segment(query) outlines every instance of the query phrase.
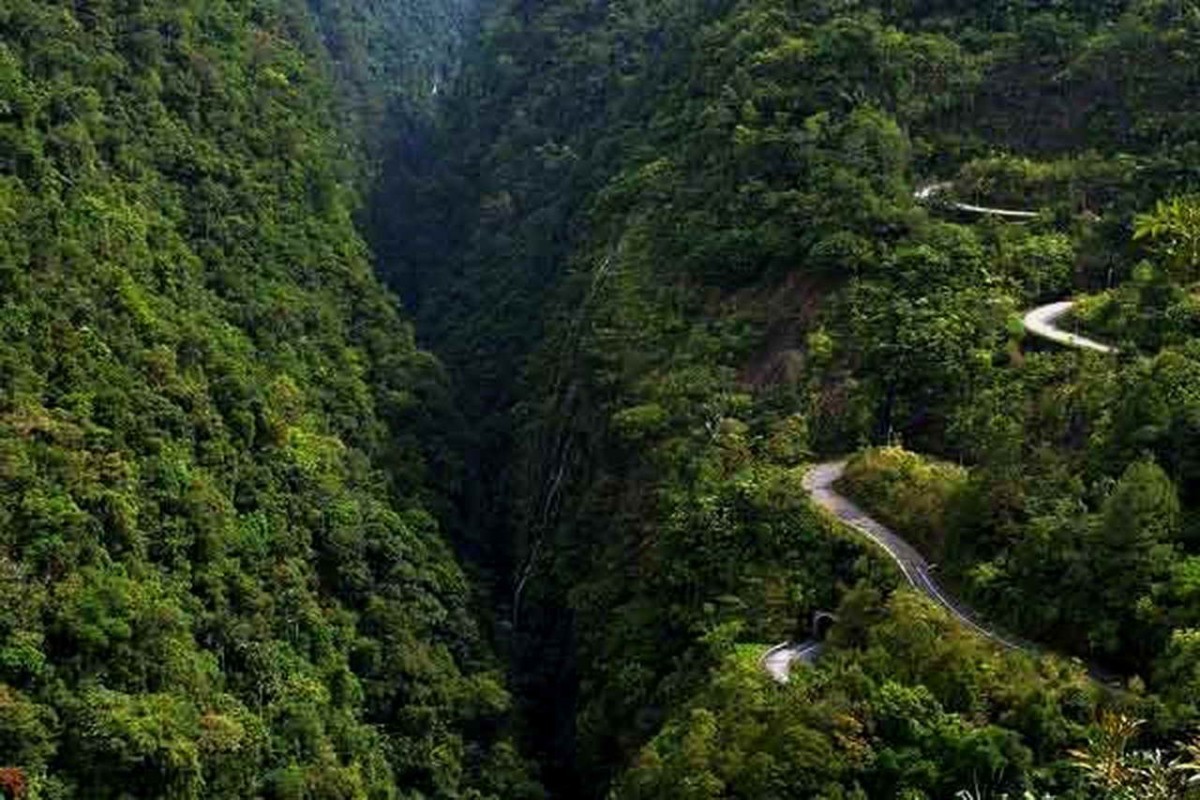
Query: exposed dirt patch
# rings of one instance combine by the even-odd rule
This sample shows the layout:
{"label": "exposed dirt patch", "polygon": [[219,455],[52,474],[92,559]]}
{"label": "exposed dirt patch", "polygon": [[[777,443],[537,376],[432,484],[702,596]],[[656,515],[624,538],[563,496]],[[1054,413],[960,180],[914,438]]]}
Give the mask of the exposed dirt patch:
{"label": "exposed dirt patch", "polygon": [[805,336],[813,329],[822,308],[822,301],[832,290],[831,282],[793,271],[771,289],[744,290],[732,296],[727,302],[760,324],[764,332],[762,344],[743,367],[739,379],[752,388],[796,382],[801,377],[806,358]]}

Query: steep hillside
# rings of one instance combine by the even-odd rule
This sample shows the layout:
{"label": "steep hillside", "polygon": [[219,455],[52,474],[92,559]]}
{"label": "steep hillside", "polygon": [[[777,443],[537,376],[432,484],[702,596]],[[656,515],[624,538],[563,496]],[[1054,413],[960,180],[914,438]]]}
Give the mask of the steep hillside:
{"label": "steep hillside", "polygon": [[[697,796],[947,797],[977,781],[985,791],[1095,796],[1065,755],[1096,735],[1097,704],[1151,717],[1146,743],[1166,742],[1197,717],[1179,682],[1193,663],[1194,486],[1192,364],[1194,197],[1190,45],[1200,29],[1188,3],[1058,3],[685,3],[661,2],[509,4],[489,19],[478,58],[451,112],[442,177],[428,183],[440,242],[449,263],[400,264],[399,282],[465,388],[480,463],[467,504],[492,547],[502,533],[514,543],[500,558],[512,575],[495,593],[511,625],[515,668],[545,765],[566,795]],[[885,658],[876,626],[937,630],[920,605],[889,594],[895,578],[811,511],[798,484],[809,458],[894,441],[970,467],[943,534],[948,578],[987,613],[1058,652],[1102,660],[1154,694],[1147,702],[1107,696],[1058,660],[1020,669],[1008,695],[971,671],[1014,669],[972,652],[944,683],[924,659],[957,660],[926,643]],[[787,717],[748,689],[733,696],[755,709],[746,713],[711,685],[743,645],[796,635],[811,611],[840,604],[856,621],[812,680],[820,697],[838,697],[785,735],[833,737],[811,760],[831,769],[817,784],[797,780],[791,754],[753,764],[752,732]],[[1139,338],[1124,361],[1050,350],[1021,341],[1021,309],[1116,284],[1124,288],[1080,306],[1100,324]],[[917,190],[942,180],[963,200],[1042,211],[1025,225],[977,215]],[[811,695],[774,700],[797,716]],[[925,720],[916,728],[891,724],[896,715]]]}
{"label": "steep hillside", "polygon": [[[574,798],[1196,798],[1200,743],[1183,741],[1200,719],[1200,161],[1197,147],[1200,16],[1189,0],[815,0],[503,0],[478,7],[470,0],[0,0],[0,794],[10,798],[539,798],[531,755],[551,795]],[[947,591],[1027,647],[1003,647],[916,591],[886,554],[810,500],[809,467],[832,457],[850,460],[841,484]],[[1109,345],[1088,351],[1025,336],[1024,311],[1053,301],[1057,324]],[[804,654],[781,684],[758,663],[770,644],[790,639]],[[382,278],[417,320],[407,324]]]}
{"label": "steep hillside", "polygon": [[502,735],[508,698],[468,611],[468,588],[430,513],[438,494],[426,481],[427,436],[445,412],[445,377],[372,275],[366,247],[351,223],[361,168],[336,108],[330,63],[304,6],[281,2],[6,2],[0,4],[0,765],[0,792],[10,797],[333,798],[524,796],[523,768]]}

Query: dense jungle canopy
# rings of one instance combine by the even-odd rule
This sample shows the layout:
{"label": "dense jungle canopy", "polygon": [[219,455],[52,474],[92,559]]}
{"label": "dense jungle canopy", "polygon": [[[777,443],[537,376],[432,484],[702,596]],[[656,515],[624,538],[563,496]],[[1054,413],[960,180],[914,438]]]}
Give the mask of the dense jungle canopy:
{"label": "dense jungle canopy", "polygon": [[[1120,799],[1200,797],[1200,314],[1200,7],[1192,0],[262,0],[0,0],[0,795],[10,800],[506,798]],[[841,490],[935,563],[942,584],[1028,648],[999,647],[912,590],[882,550],[814,505],[803,478],[813,463],[848,457]],[[814,611],[837,615],[819,658],[777,683],[758,663],[769,644],[806,638]],[[1033,339],[1021,323],[1027,309],[1072,299],[1063,327],[1113,345],[1107,354]]]}

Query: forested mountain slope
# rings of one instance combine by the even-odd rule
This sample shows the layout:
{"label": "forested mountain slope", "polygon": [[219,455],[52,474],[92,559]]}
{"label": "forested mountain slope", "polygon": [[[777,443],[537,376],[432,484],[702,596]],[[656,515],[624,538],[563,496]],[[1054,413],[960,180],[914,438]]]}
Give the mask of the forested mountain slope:
{"label": "forested mountain slope", "polygon": [[427,482],[424,452],[445,407],[445,377],[373,276],[366,246],[352,224],[362,159],[335,94],[334,69],[306,6],[288,1],[0,1],[0,775],[0,795],[34,798],[336,798],[524,796],[524,769],[502,736],[508,695],[468,610],[469,589],[431,514],[439,491]]}
{"label": "forested mountain slope", "polygon": [[[481,47],[448,114],[442,177],[429,182],[430,197],[458,198],[436,217],[446,263],[398,263],[396,280],[464,387],[485,491],[467,497],[485,538],[512,537],[497,595],[511,627],[515,669],[546,769],[563,793],[655,797],[949,797],[960,789],[1082,797],[1134,789],[1092,786],[1065,754],[1100,738],[1101,708],[1146,717],[1142,745],[1169,742],[1195,720],[1195,538],[1195,269],[1194,49],[1200,21],[1190,3],[682,2],[587,3],[503,4],[486,23]],[[1067,661],[1050,658],[1031,666],[948,636],[938,615],[894,589],[896,579],[856,541],[833,531],[803,500],[802,466],[816,455],[895,442],[966,466],[955,486],[903,485],[923,470],[885,456],[864,462],[858,484],[896,521],[940,520],[937,530],[912,532],[957,591],[1006,627],[1060,652],[1102,661],[1130,678],[1132,692],[1109,696]],[[740,669],[747,644],[788,637],[814,609],[843,607],[827,663],[783,694]],[[1021,342],[1020,312],[1036,304],[1112,287],[1080,302],[1074,322],[1121,346],[1118,359]],[[914,197],[918,187],[946,179],[963,202],[1043,211],[1028,225],[974,217]],[[985,676],[1016,675],[1002,687]]]}
{"label": "forested mountain slope", "polygon": [[[1200,744],[1181,743],[1200,720],[1200,196],[1197,149],[1200,18],[1191,0],[814,0],[500,0],[479,10],[468,0],[0,0],[0,792],[11,798],[535,798],[531,756],[553,796],[631,798],[1195,797]],[[1045,648],[1036,655],[1000,650],[904,587],[891,561],[810,503],[802,475],[822,456],[851,456],[839,489],[918,547],[945,586],[996,625]],[[768,643],[808,636],[814,611],[838,617],[821,658],[779,686],[757,664]],[[1117,346],[1114,353],[1080,353],[1023,338],[1021,311],[1073,298],[1064,326]],[[1094,682],[1074,655],[1123,676],[1115,687]],[[972,205],[1038,210],[1032,218],[969,214]],[[414,333],[379,280],[388,281],[418,322]]]}

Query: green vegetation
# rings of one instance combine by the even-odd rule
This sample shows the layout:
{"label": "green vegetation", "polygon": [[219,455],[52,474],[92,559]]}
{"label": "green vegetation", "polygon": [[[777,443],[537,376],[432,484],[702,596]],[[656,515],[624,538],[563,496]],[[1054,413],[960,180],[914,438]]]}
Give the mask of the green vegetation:
{"label": "green vegetation", "polygon": [[947,518],[947,510],[955,498],[965,487],[968,475],[964,469],[952,464],[934,462],[900,448],[891,447],[863,451],[849,461],[841,485],[847,495],[862,503],[875,516],[889,526],[904,532],[907,538],[928,558],[939,562],[946,554],[950,522]]}
{"label": "green vegetation", "polygon": [[[1187,691],[1196,595],[1186,588],[1196,540],[1195,401],[1186,216],[1168,210],[1195,194],[1195,72],[1187,55],[1200,30],[1186,3],[958,3],[638,2],[605,8],[564,0],[540,5],[499,4],[447,113],[440,170],[422,189],[448,203],[425,230],[447,259],[395,259],[386,266],[461,385],[477,484],[460,497],[469,536],[489,551],[498,600],[532,746],[552,786],[566,795],[652,794],[672,785],[700,796],[755,795],[756,766],[726,753],[771,752],[774,792],[943,797],[974,786],[945,749],[927,748],[928,779],[884,785],[834,736],[833,775],[808,775],[756,727],[772,710],[723,665],[725,642],[766,642],[806,631],[809,611],[839,605],[860,580],[887,594],[897,581],[889,566],[810,512],[798,477],[809,460],[891,442],[967,469],[936,467],[887,451],[865,455],[857,474],[984,613],[1053,650],[1109,663],[1145,698],[1138,749],[1178,739],[1198,715]],[[1056,743],[1032,758],[1012,757],[994,791],[1095,795],[1066,753],[1085,746],[1094,705],[1085,706]],[[1080,323],[1123,348],[1119,359],[1022,342],[1019,311],[1076,292],[1108,292],[1079,307]],[[915,187],[952,179],[951,197],[1043,212],[1025,225],[961,214],[944,202],[917,203]],[[1013,715],[984,717],[1006,736],[1029,735]],[[836,692],[833,654],[814,679],[825,697]],[[935,675],[909,675],[902,684],[924,692]],[[1049,691],[1036,669],[1021,691]],[[817,739],[832,735],[829,720],[814,722]],[[543,697],[572,698],[545,709]]]}
{"label": "green vegetation", "polygon": [[[617,798],[709,798],[818,797],[822,798],[951,797],[962,787],[983,788],[991,796],[1020,796],[1026,790],[1060,788],[1072,783],[1073,773],[1050,766],[1063,747],[1080,737],[1093,712],[1097,690],[1076,667],[997,652],[915,596],[899,591],[881,609],[876,598],[860,592],[848,597],[832,648],[818,672],[801,671],[785,686],[774,684],[761,670],[731,658],[716,669],[710,682],[671,717],[657,736],[640,751],[614,792]],[[860,616],[869,607],[871,619]]]}
{"label": "green vegetation", "polygon": [[[0,793],[14,797],[537,798],[529,758],[556,797],[622,797],[1185,797],[1196,788],[1191,734],[1200,720],[1200,170],[1200,15],[1183,0],[963,2],[959,0],[674,0],[499,2],[486,7],[424,0],[0,0]],[[1046,654],[1000,653],[903,589],[891,562],[811,505],[802,478],[813,461],[852,455],[844,488],[928,554],[969,602]],[[1079,295],[1072,322],[1120,347],[1109,357],[1024,339],[1019,314],[1035,304]],[[805,637],[817,610],[838,612],[825,655],[782,687],[756,666],[763,643]],[[966,212],[954,200],[1038,211],[1028,222]],[[1089,680],[1074,655],[1123,675],[1118,689]],[[409,305],[417,328],[404,321],[371,268]]]}
{"label": "green vegetation", "polygon": [[521,764],[503,735],[509,698],[468,609],[469,590],[432,517],[440,502],[427,477],[425,449],[447,392],[438,362],[415,347],[412,333],[372,276],[366,249],[351,223],[357,165],[345,156],[326,55],[315,46],[307,10],[286,2],[58,2],[0,1],[0,581],[0,760],[6,795],[36,798],[349,798],[527,796]]}
{"label": "green vegetation", "polygon": [[1195,739],[1175,743],[1169,751],[1155,750],[1132,750],[1130,745],[1144,722],[1119,713],[1107,712],[1102,714],[1085,748],[1070,752],[1074,763],[1085,773],[1090,789],[1108,800],[1131,800],[1148,797],[1187,799],[1197,797],[1197,774],[1200,770],[1200,742]]}

